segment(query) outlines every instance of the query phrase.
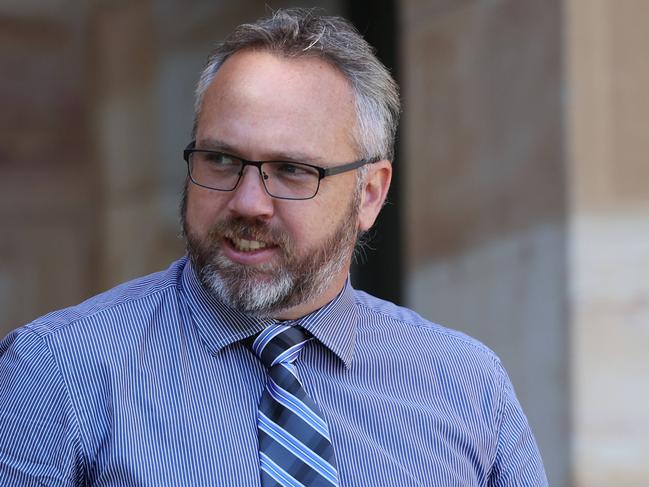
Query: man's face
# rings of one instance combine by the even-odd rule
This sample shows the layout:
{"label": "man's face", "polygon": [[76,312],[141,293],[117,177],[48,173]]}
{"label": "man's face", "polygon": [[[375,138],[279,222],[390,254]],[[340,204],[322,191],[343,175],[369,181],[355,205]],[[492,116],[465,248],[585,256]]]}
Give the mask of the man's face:
{"label": "man's face", "polygon": [[[266,194],[257,168],[247,167],[237,189],[231,192],[214,191],[188,183],[184,225],[190,255],[205,285],[228,304],[249,313],[280,318],[297,318],[327,303],[339,292],[346,278],[358,230],[363,197],[362,186],[356,184],[357,171],[323,179],[317,195],[312,200],[296,201],[274,199]],[[287,160],[329,166],[356,160],[358,156],[352,141],[355,118],[352,90],[346,79],[326,62],[313,58],[286,59],[263,51],[243,51],[232,56],[223,64],[206,93],[197,125],[196,147],[223,151],[251,160]]]}

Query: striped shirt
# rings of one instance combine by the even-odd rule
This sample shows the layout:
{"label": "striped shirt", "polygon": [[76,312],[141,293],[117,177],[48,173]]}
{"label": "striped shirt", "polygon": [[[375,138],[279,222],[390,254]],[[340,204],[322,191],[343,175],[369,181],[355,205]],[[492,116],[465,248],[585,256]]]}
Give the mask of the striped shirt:
{"label": "striped shirt", "polygon": [[[47,315],[9,334],[0,343],[0,485],[5,486],[215,486],[259,486],[256,413],[267,370],[242,342],[273,322],[256,319],[224,306],[203,288],[185,257],[165,271],[129,282],[79,305]],[[317,339],[309,341],[295,365],[306,392],[318,403],[328,423],[342,486],[544,486],[547,482],[537,446],[505,371],[492,351],[467,336],[426,321],[413,312],[346,286],[335,300],[299,321]]]}

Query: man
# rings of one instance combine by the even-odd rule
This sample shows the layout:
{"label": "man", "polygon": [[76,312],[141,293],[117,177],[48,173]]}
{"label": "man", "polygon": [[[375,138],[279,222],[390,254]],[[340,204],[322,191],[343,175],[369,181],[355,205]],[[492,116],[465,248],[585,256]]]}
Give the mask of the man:
{"label": "man", "polygon": [[242,25],[211,56],[198,84],[194,140],[184,151],[189,170],[181,212],[189,255],[163,272],[132,281],[70,309],[49,314],[7,336],[0,346],[0,485],[288,485],[401,486],[408,485],[547,485],[534,439],[507,376],[492,351],[470,338],[426,321],[413,312],[352,289],[347,278],[357,236],[372,227],[388,192],[399,103],[396,85],[365,42],[343,19],[314,16],[306,11],[288,9],[251,25]]}

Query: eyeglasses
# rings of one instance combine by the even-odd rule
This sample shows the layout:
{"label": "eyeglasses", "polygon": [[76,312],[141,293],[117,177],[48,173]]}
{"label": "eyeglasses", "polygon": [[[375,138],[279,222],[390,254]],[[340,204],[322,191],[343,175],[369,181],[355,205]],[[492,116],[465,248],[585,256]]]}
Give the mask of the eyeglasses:
{"label": "eyeglasses", "polygon": [[246,166],[253,166],[258,169],[266,192],[272,197],[280,199],[295,200],[305,200],[313,198],[317,193],[320,185],[320,181],[326,177],[354,170],[363,166],[378,161],[365,159],[332,167],[325,168],[309,164],[289,161],[250,161],[227,153],[196,148],[193,140],[184,151],[184,158],[188,165],[188,173],[191,180],[194,184],[210,189],[220,191],[232,191],[236,189],[243,174]]}

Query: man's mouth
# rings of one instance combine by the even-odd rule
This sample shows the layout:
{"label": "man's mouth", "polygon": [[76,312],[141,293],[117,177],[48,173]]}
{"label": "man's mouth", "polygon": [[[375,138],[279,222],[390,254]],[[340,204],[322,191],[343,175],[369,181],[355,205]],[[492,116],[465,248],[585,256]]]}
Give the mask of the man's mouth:
{"label": "man's mouth", "polygon": [[235,249],[244,252],[250,252],[266,248],[268,245],[267,243],[255,240],[250,240],[239,238],[229,238],[230,241]]}

